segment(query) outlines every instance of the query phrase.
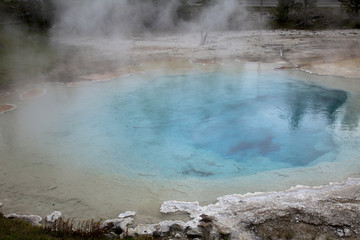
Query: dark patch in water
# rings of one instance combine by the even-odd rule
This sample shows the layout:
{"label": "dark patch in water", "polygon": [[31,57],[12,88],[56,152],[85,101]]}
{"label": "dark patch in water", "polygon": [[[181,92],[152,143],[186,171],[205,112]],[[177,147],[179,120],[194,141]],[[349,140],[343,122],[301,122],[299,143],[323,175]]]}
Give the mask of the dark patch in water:
{"label": "dark patch in water", "polygon": [[[305,166],[332,149],[335,145],[329,133],[323,130],[330,124],[334,123],[337,117],[338,110],[347,100],[348,95],[345,91],[328,89],[321,87],[300,82],[276,83],[262,82],[256,93],[251,90],[245,91],[246,97],[242,98],[233,97],[232,101],[223,101],[219,108],[218,115],[210,114],[208,121],[202,121],[194,128],[193,137],[196,144],[201,148],[213,151],[227,158],[235,159],[239,162],[244,162],[257,157],[264,157],[274,162],[280,162],[295,166]],[[316,145],[323,145],[328,147],[318,149]],[[269,170],[274,167],[268,166]]]}
{"label": "dark patch in water", "polygon": [[262,140],[260,141],[252,141],[254,142],[248,141],[242,141],[240,142],[236,145],[230,148],[228,152],[227,151],[227,155],[231,155],[236,154],[243,151],[248,151],[254,149],[260,154],[263,155],[267,155],[268,153],[276,151],[280,149],[279,145],[273,143],[273,137],[269,135]]}
{"label": "dark patch in water", "polygon": [[215,173],[200,171],[193,168],[190,169],[186,170],[185,170],[181,173],[184,175],[194,176],[203,177],[207,177],[215,175],[213,174]]}

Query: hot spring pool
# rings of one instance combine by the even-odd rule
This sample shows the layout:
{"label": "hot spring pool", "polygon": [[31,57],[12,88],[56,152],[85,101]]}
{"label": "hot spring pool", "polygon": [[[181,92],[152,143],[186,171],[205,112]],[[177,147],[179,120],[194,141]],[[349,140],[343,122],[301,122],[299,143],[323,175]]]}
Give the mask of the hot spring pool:
{"label": "hot spring pool", "polygon": [[285,189],[298,184],[315,185],[359,176],[359,124],[360,104],[359,97],[354,93],[314,84],[304,79],[310,75],[295,76],[290,73],[273,71],[245,71],[243,72],[217,72],[183,75],[146,77],[139,75],[81,88],[71,88],[57,84],[46,84],[47,94],[39,98],[19,102],[17,110],[0,116],[0,138],[1,166],[0,201],[4,202],[8,209],[21,213],[48,214],[57,209],[71,217],[115,217],[122,211],[133,210],[138,213],[139,219],[150,222],[162,218],[157,209],[164,200],[182,200],[209,203],[224,194]]}

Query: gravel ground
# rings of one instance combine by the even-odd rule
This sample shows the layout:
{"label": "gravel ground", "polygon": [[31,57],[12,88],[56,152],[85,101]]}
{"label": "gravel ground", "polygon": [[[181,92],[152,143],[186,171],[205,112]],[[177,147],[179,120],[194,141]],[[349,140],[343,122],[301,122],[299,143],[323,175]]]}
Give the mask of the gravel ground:
{"label": "gravel ground", "polygon": [[[128,64],[150,62],[173,59],[180,59],[187,60],[194,59],[199,61],[210,60],[218,62],[231,61],[273,63],[292,67],[296,66],[308,71],[324,75],[330,75],[354,78],[360,78],[360,46],[360,30],[338,30],[316,31],[284,30],[268,30],[263,31],[221,32],[209,32],[205,44],[200,45],[201,39],[200,33],[168,34],[134,37],[130,39],[111,38],[103,39],[85,38],[57,39],[58,42],[67,45],[83,46],[86,50],[82,59],[89,62],[100,60],[102,64],[95,64],[97,68],[91,67],[97,73]],[[82,65],[85,70],[81,73],[86,72],[86,64]]]}

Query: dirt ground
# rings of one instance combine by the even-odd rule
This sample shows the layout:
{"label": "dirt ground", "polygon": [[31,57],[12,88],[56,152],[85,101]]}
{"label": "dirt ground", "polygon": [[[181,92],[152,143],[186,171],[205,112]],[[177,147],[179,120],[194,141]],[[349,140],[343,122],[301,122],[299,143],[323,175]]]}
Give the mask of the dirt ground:
{"label": "dirt ground", "polygon": [[52,75],[62,74],[69,77],[69,72],[73,72],[78,76],[92,74],[100,74],[99,78],[102,78],[101,74],[109,74],[113,76],[127,72],[129,67],[143,70],[146,64],[173,70],[177,68],[188,68],[195,63],[206,65],[222,64],[226,62],[248,62],[271,63],[279,67],[288,68],[296,68],[323,75],[330,75],[354,78],[360,78],[360,30],[348,30],[305,31],[297,30],[275,30],[231,32],[209,32],[205,43],[201,45],[201,33],[167,34],[135,37],[127,39],[113,38],[92,39],[94,38],[72,38],[56,39],[55,42],[67,46],[79,46],[82,50],[52,71]]}

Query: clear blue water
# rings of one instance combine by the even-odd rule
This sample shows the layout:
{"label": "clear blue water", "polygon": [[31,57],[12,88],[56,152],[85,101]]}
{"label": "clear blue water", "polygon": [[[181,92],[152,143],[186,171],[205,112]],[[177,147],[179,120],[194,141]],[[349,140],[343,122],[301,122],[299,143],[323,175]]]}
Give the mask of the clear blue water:
{"label": "clear blue water", "polygon": [[61,115],[59,129],[51,137],[54,146],[60,147],[63,156],[71,156],[72,161],[81,161],[100,170],[116,173],[154,177],[179,178],[195,177],[202,178],[235,177],[249,175],[268,170],[308,166],[319,163],[321,157],[336,148],[330,129],[347,100],[348,94],[344,91],[324,88],[278,74],[260,74],[255,73],[235,74],[214,72],[204,74],[156,77],[152,79],[145,79],[134,77],[91,87],[72,90],[77,92],[77,100],[63,106],[68,110]]}
{"label": "clear blue water", "polygon": [[198,201],[202,204],[213,203],[216,198],[225,194],[284,190],[296,185],[319,185],[360,176],[360,88],[357,80],[333,79],[334,83],[347,90],[347,92],[311,84],[309,80],[329,84],[332,80],[328,77],[318,77],[303,73],[266,70],[256,71],[251,67],[237,72],[219,72],[171,76],[138,75],[80,88],[70,88],[65,85],[50,83],[40,86],[47,88],[47,95],[26,101],[19,100],[18,95],[0,96],[0,103],[17,103],[17,110],[0,115],[0,201],[4,202],[3,211],[21,213],[46,215],[58,209],[68,217],[98,218],[103,217],[113,218],[123,211],[132,210],[137,212],[137,219],[154,223],[164,218],[159,213],[159,206],[163,201],[170,200]]}

